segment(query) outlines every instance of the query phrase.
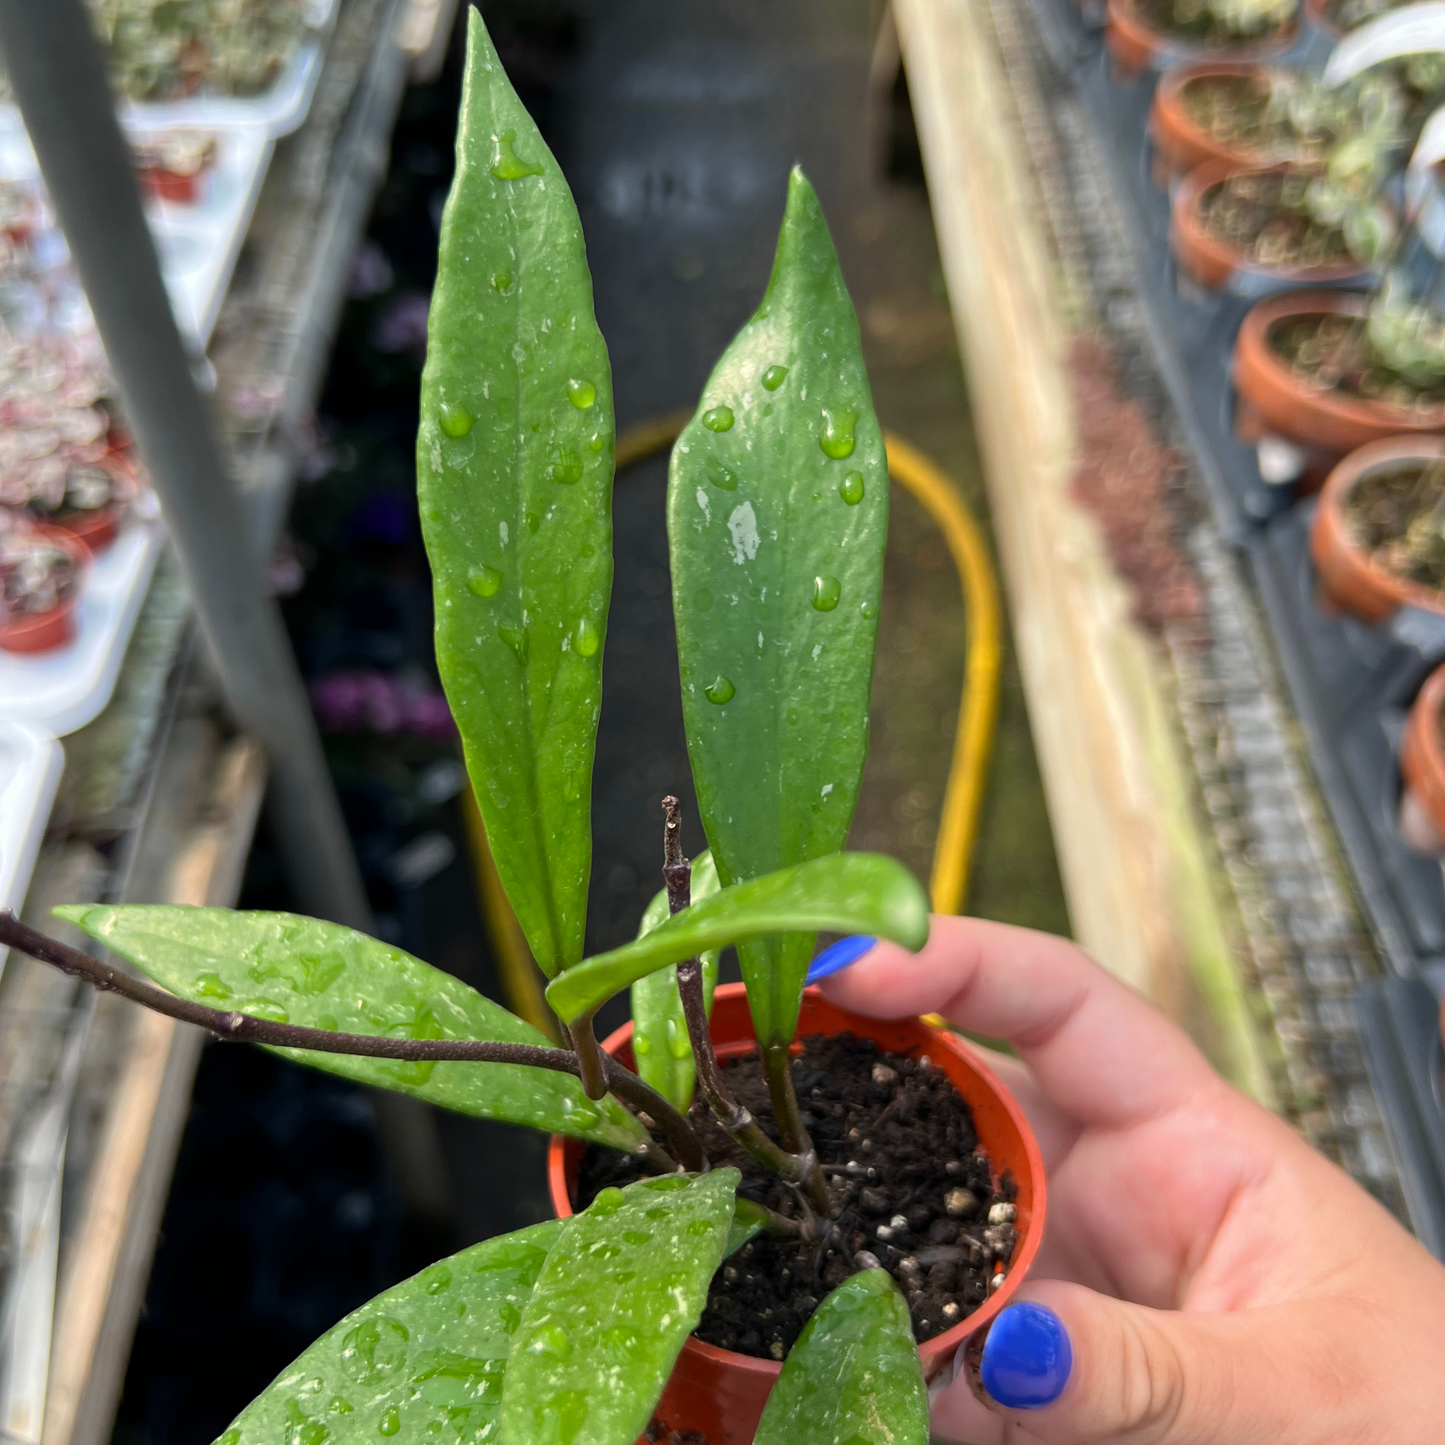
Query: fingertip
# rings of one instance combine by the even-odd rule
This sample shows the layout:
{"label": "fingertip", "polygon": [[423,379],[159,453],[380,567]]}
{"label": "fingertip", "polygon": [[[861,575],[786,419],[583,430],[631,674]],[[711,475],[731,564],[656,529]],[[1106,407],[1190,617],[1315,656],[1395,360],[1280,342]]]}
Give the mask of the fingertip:
{"label": "fingertip", "polygon": [[1065,1324],[1050,1308],[1033,1301],[1020,1301],[1006,1307],[990,1326],[979,1364],[979,1382],[992,1400],[1009,1410],[1035,1410],[1056,1402],[1067,1385],[1073,1369],[1073,1351]]}

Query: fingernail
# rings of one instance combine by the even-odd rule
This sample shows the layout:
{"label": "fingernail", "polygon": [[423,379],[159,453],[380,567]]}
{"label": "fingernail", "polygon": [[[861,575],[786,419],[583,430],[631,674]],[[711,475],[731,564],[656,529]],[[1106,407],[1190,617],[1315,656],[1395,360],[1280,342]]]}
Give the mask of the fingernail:
{"label": "fingernail", "polygon": [[1068,1336],[1060,1319],[1048,1308],[1028,1301],[1007,1306],[993,1323],[983,1348],[980,1372],[983,1387],[994,1401],[1008,1409],[1034,1409],[1053,1403],[1064,1390],[1072,1369],[1072,1352]]}
{"label": "fingernail", "polygon": [[819,953],[810,964],[805,982],[812,984],[850,966],[874,947],[877,941],[876,936],[854,935],[840,940]]}

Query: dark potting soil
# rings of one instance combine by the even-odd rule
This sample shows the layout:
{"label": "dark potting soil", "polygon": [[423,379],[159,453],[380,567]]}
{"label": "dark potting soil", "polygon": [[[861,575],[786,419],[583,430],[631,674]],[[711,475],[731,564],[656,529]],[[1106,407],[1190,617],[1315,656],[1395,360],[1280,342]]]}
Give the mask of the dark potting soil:
{"label": "dark potting soil", "polygon": [[1335,390],[1356,398],[1397,406],[1406,410],[1432,412],[1445,404],[1445,383],[1419,388],[1377,362],[1366,335],[1364,318],[1321,313],[1287,316],[1268,329],[1268,344],[1291,368],[1321,390]]}
{"label": "dark potting soil", "polygon": [[1397,576],[1439,591],[1445,591],[1445,461],[1431,466],[1408,464],[1381,470],[1363,477],[1351,490],[1344,503],[1344,514],[1350,536],[1375,562]]}
{"label": "dark potting soil", "polygon": [[1307,173],[1276,173],[1234,175],[1206,191],[1200,202],[1200,218],[1207,233],[1260,266],[1273,268],[1334,266],[1351,260],[1341,226],[1320,224],[1305,209],[1306,192],[1312,179]]}
{"label": "dark potting soil", "polygon": [[1230,76],[1205,76],[1186,84],[1180,101],[1187,114],[1209,137],[1222,144],[1245,148],[1273,158],[1293,153],[1295,142],[1286,119],[1276,119],[1270,105],[1270,86],[1262,78],[1250,75]]}
{"label": "dark potting soil", "polygon": [[[795,1088],[837,1206],[836,1225],[847,1252],[828,1245],[758,1237],[722,1263],[696,1334],[707,1343],[753,1356],[782,1360],[823,1296],[855,1272],[854,1254],[869,1250],[895,1278],[909,1301],[915,1336],[922,1343],[956,1324],[986,1300],[993,1275],[1006,1268],[1018,1236],[1012,1220],[1016,1184],[1006,1173],[995,1189],[989,1159],[980,1149],[970,1108],[942,1071],[920,1060],[881,1051],[872,1041],[847,1034],[806,1037],[792,1067]],[[791,1190],[737,1149],[715,1124],[702,1101],[695,1101],[689,1117],[714,1165],[736,1165],[744,1174],[738,1194],[793,1217],[799,1213]],[[630,1183],[642,1175],[632,1157],[593,1147],[583,1156],[576,1203],[585,1208],[603,1187]],[[776,1138],[759,1058],[755,1055],[724,1064],[727,1086]]]}

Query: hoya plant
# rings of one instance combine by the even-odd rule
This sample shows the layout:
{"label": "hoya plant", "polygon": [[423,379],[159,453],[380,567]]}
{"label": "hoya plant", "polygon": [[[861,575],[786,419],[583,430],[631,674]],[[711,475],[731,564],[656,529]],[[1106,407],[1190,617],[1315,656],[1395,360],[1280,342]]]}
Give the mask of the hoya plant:
{"label": "hoya plant", "polygon": [[[233,1422],[221,1445],[417,1440],[443,1432],[513,1445],[629,1445],[643,1432],[724,1257],[760,1232],[838,1246],[834,1207],[786,1063],[817,930],[874,934],[916,950],[928,937],[926,898],[908,871],[883,855],[843,852],[864,762],[888,500],[885,454],[860,353],[857,325],[817,197],[799,170],[792,173],[773,272],[761,304],[720,360],[672,456],[667,513],[683,705],[691,766],[709,850],[691,864],[683,856],[677,802],[665,800],[663,887],[629,944],[584,958],[592,772],[611,579],[614,428],[609,357],[596,323],[579,217],[560,170],[509,83],[476,12],[471,13],[454,187],[443,215],[418,437],[419,506],[435,581],[436,655],[497,869],[563,1026],[565,1048],[449,975],[359,932],[297,915],[161,906],[64,906],[56,912],[156,981],[151,984],[0,918],[0,940],[224,1036],[461,1112],[521,1124],[636,1156],[638,1181],[602,1190],[582,1213],[476,1245],[380,1296],[325,1335]],[[763,1441],[927,1440],[925,1393],[906,1301],[873,1256],[861,1252],[794,1345],[760,1428]],[[731,1094],[709,1039],[708,1006],[720,948],[737,947],[778,1139]],[[687,1114],[696,1089],[730,1144],[784,1182],[787,1206],[773,1210],[737,1197],[738,1169],[712,1165]],[[592,1024],[600,1005],[631,987],[636,1072],[601,1051]]]}

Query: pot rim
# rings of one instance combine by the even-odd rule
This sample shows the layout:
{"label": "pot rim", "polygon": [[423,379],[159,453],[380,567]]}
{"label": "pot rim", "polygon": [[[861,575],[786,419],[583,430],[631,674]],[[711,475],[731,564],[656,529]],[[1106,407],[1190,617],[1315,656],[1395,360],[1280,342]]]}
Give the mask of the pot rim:
{"label": "pot rim", "polygon": [[[1269,163],[1268,154],[1217,140],[1198,125],[1183,104],[1184,91],[1195,81],[1219,77],[1264,79],[1267,69],[1264,62],[1256,60],[1197,60],[1168,68],[1160,77],[1150,109],[1148,127],[1155,145],[1167,154],[1185,148],[1201,157],[1224,163],[1227,158],[1241,165]],[[1192,168],[1186,163],[1182,168],[1186,174]]]}
{"label": "pot rim", "polygon": [[1422,415],[1393,403],[1357,398],[1312,386],[1290,368],[1269,343],[1268,334],[1275,325],[1291,316],[1328,314],[1363,317],[1367,310],[1368,296],[1365,292],[1345,290],[1298,290],[1270,297],[1254,305],[1243,318],[1236,345],[1236,368],[1244,353],[1302,406],[1329,412],[1350,424],[1375,430],[1388,427],[1417,436],[1445,427],[1445,403],[1436,404],[1432,413]]}
{"label": "pot rim", "polygon": [[[1314,168],[1290,161],[1236,166],[1222,161],[1204,161],[1190,171],[1180,183],[1171,202],[1171,220],[1185,247],[1192,247],[1229,274],[1241,272],[1288,282],[1321,283],[1340,282],[1363,277],[1368,269],[1355,259],[1330,264],[1273,266],[1260,263],[1211,233],[1205,225],[1200,209],[1209,191],[1235,177],[1278,174],[1311,175]],[[1177,253],[1181,244],[1170,236]]]}
{"label": "pot rim", "polygon": [[52,626],[58,621],[74,611],[81,598],[85,571],[93,559],[92,550],[84,539],[59,526],[36,522],[29,530],[45,537],[55,545],[70,553],[77,567],[75,583],[70,595],[45,612],[8,617],[0,616],[0,638],[12,641]]}
{"label": "pot rim", "polygon": [[[1027,1233],[1020,1236],[1008,1265],[1005,1283],[970,1314],[945,1331],[918,1346],[927,1376],[929,1363],[950,1358],[965,1340],[990,1323],[1010,1301],[1027,1277],[1042,1244],[1047,1208],[1047,1184],[1041,1153],[1029,1121],[1011,1093],[971,1046],[956,1034],[914,1018],[887,1021],[854,1016],[870,1027],[887,1022],[914,1026],[923,1031],[922,1039],[955,1055],[997,1099],[1018,1134],[1034,1197]],[[548,1142],[547,1171],[552,1204],[560,1219],[573,1215],[567,1179],[568,1145],[586,1148],[585,1142],[553,1134]],[[777,1377],[783,1363],[742,1354],[704,1342],[691,1334],[683,1347],[717,1363],[756,1376]],[[630,1048],[633,1026],[630,1020],[607,1037],[600,1046],[614,1056]],[[716,1046],[719,1057],[733,1057],[756,1050],[756,1039],[750,1032],[748,1037]],[[746,998],[744,984],[718,985],[714,1002]],[[809,987],[804,996],[823,999],[820,989]],[[848,1012],[830,1004],[839,1014]],[[795,1038],[793,1050],[802,1048]]]}
{"label": "pot rim", "polygon": [[1127,45],[1147,54],[1151,63],[1161,56],[1173,66],[1181,62],[1247,62],[1281,54],[1294,44],[1299,32],[1299,6],[1295,8],[1281,25],[1259,37],[1221,46],[1205,45],[1179,40],[1166,31],[1157,29],[1139,13],[1139,0],[1107,0],[1108,22],[1122,32]]}
{"label": "pot rim", "polygon": [[1311,551],[1325,544],[1326,530],[1333,530],[1335,542],[1346,553],[1359,581],[1391,601],[1390,612],[1403,605],[1414,606],[1436,614],[1445,614],[1445,594],[1402,578],[1375,562],[1358,544],[1347,525],[1344,508],[1350,493],[1367,477],[1387,465],[1410,460],[1432,460],[1445,457],[1445,436],[1421,434],[1369,442],[1353,451],[1335,466],[1321,491],[1311,529]]}
{"label": "pot rim", "polygon": [[1439,722],[1442,706],[1445,701],[1445,664],[1440,664],[1429,674],[1410,709],[1399,752],[1399,767],[1406,788],[1415,794],[1439,833],[1445,825],[1445,744],[1440,737]]}

